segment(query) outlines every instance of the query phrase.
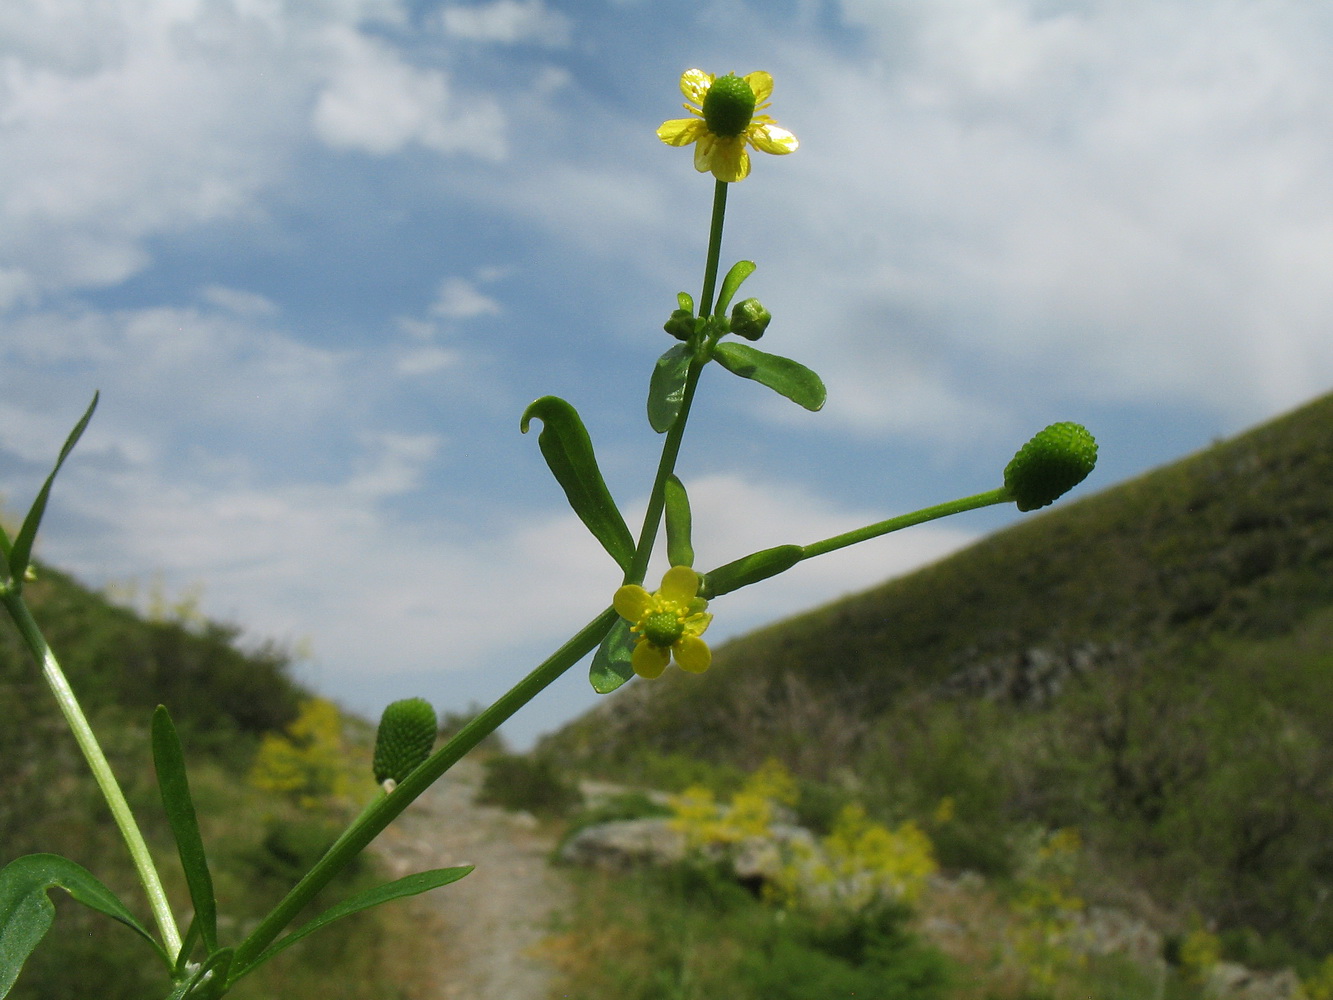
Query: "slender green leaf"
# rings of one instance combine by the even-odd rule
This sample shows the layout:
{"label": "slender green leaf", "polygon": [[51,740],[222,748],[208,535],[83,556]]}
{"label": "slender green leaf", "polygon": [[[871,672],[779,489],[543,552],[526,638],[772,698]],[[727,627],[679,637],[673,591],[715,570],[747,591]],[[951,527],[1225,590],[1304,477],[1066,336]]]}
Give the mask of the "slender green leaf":
{"label": "slender green leaf", "polygon": [[173,974],[173,979],[179,979],[183,976],[191,955],[199,942],[201,935],[201,926],[197,913],[190,923],[182,942],[181,948],[176,958]]}
{"label": "slender green leaf", "polygon": [[29,510],[19,531],[7,553],[8,569],[14,588],[20,587],[29,562],[33,543],[47,504],[50,492],[56,476],[64,462],[80,438],[90,420],[99,400],[99,393],[95,392],[90,405],[68,436],[60,452],[55,465]]}
{"label": "slender green leaf", "polygon": [[631,660],[632,652],[636,641],[630,630],[630,624],[620,618],[613,626],[594,654],[590,672],[590,684],[599,695],[611,693],[634,676]]}
{"label": "slender green leaf", "polygon": [[827,400],[825,386],[817,374],[795,361],[761,351],[748,345],[724,341],[716,346],[714,356],[723,367],[735,374],[763,384],[811,411],[819,411]]}
{"label": "slender green leaf", "polygon": [[704,575],[702,593],[709,600],[786,571],[804,558],[804,549],[798,545],[782,545],[756,552],[724,565]]}
{"label": "slender green leaf", "polygon": [[600,473],[590,438],[575,408],[560,397],[545,396],[529,405],[521,419],[521,432],[527,433],[532,417],[542,420],[543,428],[539,435],[539,447],[574,511],[622,569],[628,571],[633,559],[635,546],[632,536]]}
{"label": "slender green leaf", "polygon": [[694,562],[694,551],[692,545],[692,516],[687,493],[679,478],[672,474],[664,483],[666,537],[668,559],[671,565],[692,567]]}
{"label": "slender green leaf", "polygon": [[0,525],[0,582],[8,580],[11,576],[9,568],[12,545],[7,533],[2,525]]}
{"label": "slender green leaf", "polygon": [[52,854],[31,854],[16,859],[0,870],[0,998],[7,996],[27,959],[46,933],[54,918],[55,908],[48,895],[50,889],[60,887],[83,905],[111,917],[132,929],[150,943],[170,967],[170,962],[149,933],[111,891],[83,867],[63,857]]}
{"label": "slender green leaf", "polygon": [[457,881],[472,871],[474,866],[459,866],[416,873],[356,894],[274,943],[251,964],[237,972],[235,979],[240,978],[306,936],[340,918],[398,899],[415,895]]}
{"label": "slender green leaf", "polygon": [[210,953],[217,950],[217,911],[213,884],[190,790],[180,741],[167,709],[159,704],[153,715],[151,736],[153,756],[162,800],[177,846],[179,856],[195,912],[195,921],[206,948]]}
{"label": "slender green leaf", "polygon": [[647,405],[647,413],[650,425],[658,433],[664,433],[672,426],[683,404],[685,388],[691,356],[691,348],[686,344],[677,344],[668,350],[657,360],[651,377]]}
{"label": "slender green leaf", "polygon": [[723,280],[715,309],[713,314],[720,316],[725,314],[735,294],[741,285],[756,269],[756,263],[746,260],[742,260],[733,265]]}

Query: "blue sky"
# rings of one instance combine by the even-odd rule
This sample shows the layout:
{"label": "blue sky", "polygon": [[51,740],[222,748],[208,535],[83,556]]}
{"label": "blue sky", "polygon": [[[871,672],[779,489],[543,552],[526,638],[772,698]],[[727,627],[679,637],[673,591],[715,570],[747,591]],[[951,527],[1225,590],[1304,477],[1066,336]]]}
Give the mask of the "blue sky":
{"label": "blue sky", "polygon": [[[713,182],[653,134],[661,120],[682,116],[677,80],[685,68],[774,74],[773,115],[802,140],[796,155],[758,158],[752,176],[732,189],[723,257],[759,263],[747,286],[776,316],[763,345],[817,369],[830,389],[826,410],[812,415],[715,368],[708,373],[679,469],[694,499],[700,565],[712,566],[762,546],[811,540],[920,506],[993,487],[1015,447],[1053,420],[1083,421],[1102,442],[1102,463],[1085,490],[1110,485],[1324,393],[1333,381],[1333,118],[1333,10],[1322,2],[965,0],[800,2],[573,0],[9,0],[0,10],[0,484],[11,511],[25,504],[95,388],[103,405],[58,487],[38,553],[93,585],[159,580],[170,594],[199,588],[203,610],[303,652],[298,674],[319,691],[371,716],[392,699],[420,694],[449,710],[494,697],[607,603],[619,573],[568,512],[519,416],[531,398],[557,393],[581,409],[613,491],[628,510],[641,509],[659,444],[642,415],[646,383],[676,291],[699,286]],[[719,640],[935,559],[1018,516],[992,510],[917,529],[804,565],[787,576],[714,603]],[[520,745],[595,701],[580,666],[506,730]]]}

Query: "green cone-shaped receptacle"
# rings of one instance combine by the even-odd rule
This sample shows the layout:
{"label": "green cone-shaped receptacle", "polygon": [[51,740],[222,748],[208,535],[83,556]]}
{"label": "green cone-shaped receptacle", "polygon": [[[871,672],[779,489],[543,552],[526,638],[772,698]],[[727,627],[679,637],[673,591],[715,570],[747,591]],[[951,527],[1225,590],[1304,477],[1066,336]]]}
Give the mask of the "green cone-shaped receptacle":
{"label": "green cone-shaped receptacle", "polygon": [[437,730],[437,719],[433,707],[422,698],[410,698],[391,703],[384,711],[378,730],[373,761],[375,781],[381,783],[390,780],[399,783],[431,754]]}
{"label": "green cone-shaped receptacle", "polygon": [[1086,478],[1095,466],[1097,455],[1097,445],[1092,435],[1082,425],[1071,422],[1059,422],[1046,427],[1021,448],[1004,470],[1004,484],[1021,511],[1034,510],[1048,505]]}

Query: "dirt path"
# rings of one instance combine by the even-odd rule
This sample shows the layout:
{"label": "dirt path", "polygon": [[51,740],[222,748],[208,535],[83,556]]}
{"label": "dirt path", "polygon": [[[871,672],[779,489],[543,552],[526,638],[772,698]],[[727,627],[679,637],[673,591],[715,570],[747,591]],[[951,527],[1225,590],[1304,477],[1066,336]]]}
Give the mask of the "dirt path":
{"label": "dirt path", "polygon": [[482,774],[479,764],[465,759],[410,807],[378,840],[378,849],[395,877],[424,869],[472,863],[477,869],[460,881],[417,898],[416,904],[442,932],[439,975],[431,1000],[549,1000],[552,971],[534,952],[549,930],[552,915],[568,905],[573,895],[565,877],[546,863],[553,844],[528,817],[472,802]]}

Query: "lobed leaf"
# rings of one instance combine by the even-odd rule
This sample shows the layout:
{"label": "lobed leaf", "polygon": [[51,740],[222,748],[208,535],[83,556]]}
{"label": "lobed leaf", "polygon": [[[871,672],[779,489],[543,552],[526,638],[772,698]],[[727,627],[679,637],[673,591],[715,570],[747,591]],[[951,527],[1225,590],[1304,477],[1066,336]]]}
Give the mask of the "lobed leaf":
{"label": "lobed leaf", "polygon": [[819,411],[826,401],[826,390],[820,376],[792,359],[766,353],[748,345],[732,342],[722,342],[714,348],[714,357],[724,368],[739,376],[759,382],[811,411]]}
{"label": "lobed leaf", "polygon": [[683,405],[685,387],[692,354],[690,346],[682,343],[674,346],[668,350],[657,360],[651,377],[647,402],[647,413],[650,426],[658,433],[664,433],[672,426]]}
{"label": "lobed leaf", "polygon": [[634,676],[631,658],[636,641],[630,630],[630,624],[619,618],[597,649],[590,670],[590,682],[596,693],[605,694],[613,692]]}
{"label": "lobed leaf", "polygon": [[539,435],[539,447],[574,511],[622,569],[627,572],[633,560],[635,546],[632,536],[600,473],[590,438],[575,408],[566,401],[554,396],[545,396],[529,405],[522,416],[520,428],[526,434],[532,417],[542,420],[543,428]]}
{"label": "lobed leaf", "polygon": [[149,942],[168,965],[169,961],[159,945],[118,898],[92,874],[75,862],[54,854],[31,854],[16,859],[0,870],[0,998],[7,996],[27,959],[45,935],[54,918],[55,908],[48,895],[50,889],[59,887],[80,903],[127,926]]}
{"label": "lobed leaf", "polygon": [[687,494],[682,482],[673,473],[664,483],[664,503],[667,550],[668,559],[671,566],[693,566],[695,557],[692,545],[692,516]]}
{"label": "lobed leaf", "polygon": [[723,280],[714,311],[714,315],[720,316],[725,314],[735,294],[741,285],[756,269],[756,265],[753,261],[743,260],[733,265],[726,275]]}
{"label": "lobed leaf", "polygon": [[726,564],[704,575],[701,595],[709,600],[784,572],[805,558],[803,546],[787,544],[755,552]]}

